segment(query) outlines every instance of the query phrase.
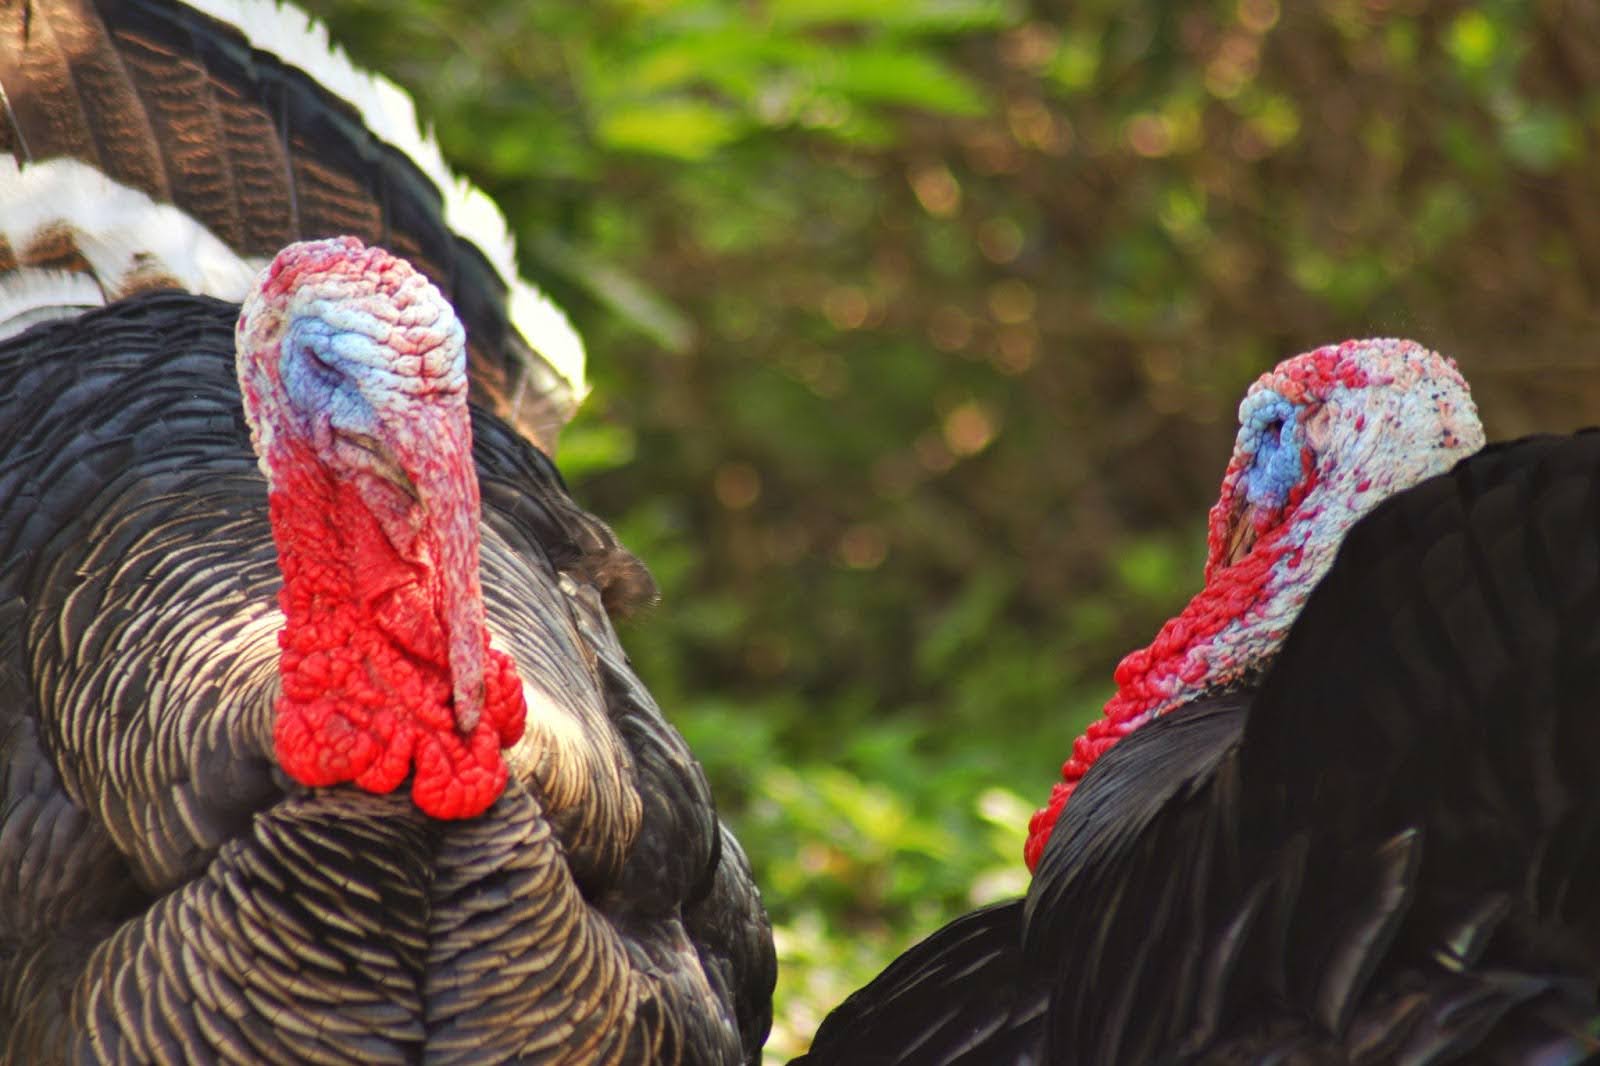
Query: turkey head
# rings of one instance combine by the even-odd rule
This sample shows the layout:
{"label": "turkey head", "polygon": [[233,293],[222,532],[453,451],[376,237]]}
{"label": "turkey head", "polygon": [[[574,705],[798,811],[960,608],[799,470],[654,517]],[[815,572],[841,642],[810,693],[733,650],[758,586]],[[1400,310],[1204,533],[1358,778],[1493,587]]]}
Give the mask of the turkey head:
{"label": "turkey head", "polygon": [[253,443],[268,482],[272,528],[283,578],[279,669],[281,688],[275,706],[274,743],[280,766],[296,780],[314,787],[350,782],[369,792],[387,793],[412,775],[412,796],[422,811],[439,818],[475,817],[497,799],[508,777],[501,750],[521,737],[525,711],[521,685],[509,656],[489,646],[479,575],[479,491],[473,464],[463,328],[439,290],[404,261],[348,237],[289,245],[260,275],[243,303],[237,326],[237,370]]}

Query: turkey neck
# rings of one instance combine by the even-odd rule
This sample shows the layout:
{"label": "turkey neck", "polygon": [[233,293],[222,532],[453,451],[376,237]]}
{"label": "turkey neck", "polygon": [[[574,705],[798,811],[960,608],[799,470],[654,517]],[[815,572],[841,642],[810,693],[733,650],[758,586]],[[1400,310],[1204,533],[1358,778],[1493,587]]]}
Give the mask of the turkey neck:
{"label": "turkey neck", "polygon": [[1114,671],[1116,691],[1105,707],[1104,717],[1078,739],[1064,773],[1075,781],[1109,744],[1163,712],[1200,695],[1230,688],[1263,669],[1338,548],[1337,539],[1307,535],[1306,526],[1320,511],[1314,507],[1299,515],[1300,505],[1319,482],[1311,471],[1289,496],[1286,521],[1262,534],[1247,554],[1232,564],[1218,563],[1219,546],[1235,536],[1233,525],[1218,523],[1218,515],[1229,512],[1230,486],[1225,483],[1222,498],[1213,510],[1211,550],[1207,583],[1179,614],[1165,622],[1152,643],[1125,656]]}
{"label": "turkey neck", "polygon": [[[437,561],[441,555],[437,539],[422,520],[419,506],[401,507],[382,517],[368,505],[371,494],[352,479],[338,479],[320,467],[312,449],[295,444],[275,472],[274,487],[269,496],[270,514],[284,582],[280,603],[287,619],[284,629],[285,673],[303,664],[286,656],[291,649],[299,656],[327,655],[329,650],[351,643],[369,654],[377,646],[389,646],[421,674],[445,681],[450,677],[449,616],[453,613]],[[390,531],[410,526],[408,542],[396,543]],[[440,726],[455,724],[434,716],[429,721]],[[424,705],[424,715],[437,708]],[[310,692],[296,698],[316,698]]]}
{"label": "turkey neck", "polygon": [[[1062,769],[1063,779],[1053,786],[1049,805],[1032,817],[1026,857],[1030,868],[1035,866],[1057,817],[1090,766],[1121,739],[1160,714],[1201,695],[1234,687],[1259,674],[1282,640],[1287,628],[1337,551],[1337,544],[1318,538],[1296,545],[1290,524],[1271,530],[1238,562],[1217,573],[1178,615],[1166,621],[1151,644],[1125,655],[1113,674],[1117,688],[1102,713],[1074,742],[1072,754]],[[1306,493],[1300,490],[1293,502],[1297,505]]]}

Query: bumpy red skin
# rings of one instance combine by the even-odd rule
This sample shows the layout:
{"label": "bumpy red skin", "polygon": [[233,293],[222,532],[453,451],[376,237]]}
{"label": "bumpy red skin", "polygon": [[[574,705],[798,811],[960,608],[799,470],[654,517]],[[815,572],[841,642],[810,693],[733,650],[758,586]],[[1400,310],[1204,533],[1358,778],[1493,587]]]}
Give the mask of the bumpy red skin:
{"label": "bumpy red skin", "polygon": [[[1166,622],[1150,645],[1125,655],[1114,672],[1117,689],[1102,713],[1074,743],[1072,755],[1062,767],[1062,780],[1053,786],[1048,805],[1031,816],[1024,855],[1030,871],[1036,868],[1044,848],[1073,791],[1088,769],[1107,751],[1171,700],[1171,694],[1150,682],[1153,677],[1172,676],[1172,665],[1185,662],[1191,649],[1206,642],[1264,597],[1275,567],[1292,548],[1283,543],[1291,526],[1286,517],[1309,518],[1296,511],[1318,482],[1310,448],[1302,450],[1303,477],[1276,512],[1255,515],[1256,539],[1249,553],[1230,566],[1224,562],[1249,457],[1235,457],[1226,470],[1219,499],[1210,512],[1205,586],[1178,615]],[[1358,388],[1368,385],[1366,373],[1347,358],[1358,342],[1320,349],[1285,362],[1270,375],[1279,394],[1298,405],[1323,395],[1334,386]],[[1184,683],[1197,684],[1205,678],[1179,674]]]}
{"label": "bumpy red skin", "polygon": [[488,647],[487,631],[482,634],[487,660],[483,714],[471,734],[463,738],[455,728],[450,674],[437,575],[399,558],[351,485],[331,484],[309,456],[300,455],[282,472],[282,487],[271,492],[270,505],[284,583],[279,600],[287,620],[279,636],[281,693],[277,702],[274,736],[279,763],[288,774],[309,787],[349,783],[378,794],[394,790],[415,767],[412,794],[419,808],[435,818],[466,818],[485,811],[503,790],[508,772],[499,751],[521,737],[525,712],[521,685],[509,656]]}
{"label": "bumpy red skin", "polygon": [[[419,483],[448,486],[448,506],[469,508],[471,518],[445,523],[403,492],[362,494],[349,471],[332,468],[308,441],[277,422],[262,456],[271,479],[270,512],[284,583],[279,599],[286,623],[279,635],[281,688],[273,733],[279,763],[290,776],[310,787],[350,783],[368,791],[386,794],[412,774],[412,795],[421,811],[445,820],[472,817],[488,808],[504,788],[508,773],[500,752],[522,735],[525,713],[522,686],[510,657],[490,647],[477,607],[476,642],[454,660],[482,666],[482,711],[468,733],[458,730],[452,669],[452,592],[478,598],[478,498],[464,395],[428,398],[428,422],[413,436],[420,448],[398,442],[393,452],[403,470]],[[281,301],[304,274],[336,275],[377,288],[404,317],[412,294],[399,286],[413,275],[409,266],[380,251],[349,241],[294,248],[280,256],[264,279],[263,299]],[[268,404],[287,404],[274,355],[263,355],[256,376],[240,375],[253,422]],[[386,342],[400,360],[434,339],[399,327]],[[402,551],[390,539],[396,527],[416,533]],[[446,582],[441,568],[452,564],[472,570]],[[382,518],[372,507],[392,501]],[[443,446],[422,455],[428,440]]]}

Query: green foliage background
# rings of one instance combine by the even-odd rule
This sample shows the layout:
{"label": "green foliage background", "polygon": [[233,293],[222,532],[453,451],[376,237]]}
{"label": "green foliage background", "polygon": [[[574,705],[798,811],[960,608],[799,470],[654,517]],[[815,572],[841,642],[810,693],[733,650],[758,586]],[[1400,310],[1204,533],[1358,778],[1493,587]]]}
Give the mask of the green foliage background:
{"label": "green foliage background", "polygon": [[411,89],[451,158],[509,212],[527,270],[569,309],[588,340],[594,395],[562,441],[560,460],[581,499],[611,521],[660,578],[665,600],[623,634],[641,671],[705,764],[722,807],[750,851],[777,928],[782,967],[770,1059],[799,1052],[823,1012],[919,935],[975,904],[1022,890],[1022,829],[1082,724],[1108,694],[1111,665],[1197,587],[1205,511],[1230,445],[1232,412],[1247,382],[1282,356],[1350,336],[1405,334],[1458,357],[1495,437],[1586,422],[1597,411],[1596,288],[1600,283],[1600,8],[1585,2],[1370,0],[1087,0],[1066,6],[990,0],[313,0],[355,58]]}

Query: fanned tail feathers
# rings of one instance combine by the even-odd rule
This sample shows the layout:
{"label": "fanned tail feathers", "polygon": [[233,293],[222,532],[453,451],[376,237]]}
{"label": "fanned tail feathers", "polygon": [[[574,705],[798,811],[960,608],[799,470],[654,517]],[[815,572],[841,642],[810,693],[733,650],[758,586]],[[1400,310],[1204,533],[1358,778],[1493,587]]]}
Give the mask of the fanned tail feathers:
{"label": "fanned tail feathers", "polygon": [[448,172],[433,141],[420,133],[412,103],[396,85],[356,70],[301,11],[259,0],[210,0],[192,7],[168,0],[13,0],[0,6],[0,146],[9,157],[0,166],[0,336],[151,289],[175,287],[236,302],[271,255],[294,240],[349,234],[386,247],[421,268],[451,299],[468,330],[474,396],[548,449],[584,395],[582,343],[558,308],[519,276],[505,221],[486,196]]}

